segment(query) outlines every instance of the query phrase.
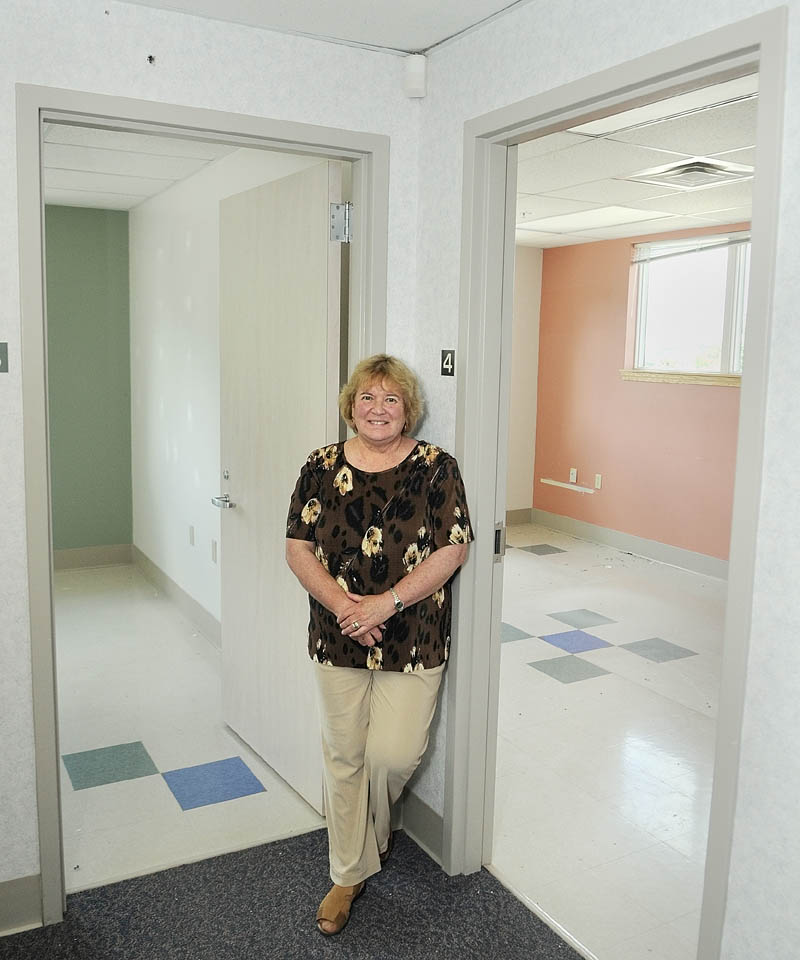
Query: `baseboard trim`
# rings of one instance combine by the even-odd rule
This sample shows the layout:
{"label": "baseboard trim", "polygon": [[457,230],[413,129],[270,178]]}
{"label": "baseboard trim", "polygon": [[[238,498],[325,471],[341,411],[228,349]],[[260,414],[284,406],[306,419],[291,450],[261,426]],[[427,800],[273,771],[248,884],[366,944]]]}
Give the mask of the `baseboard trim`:
{"label": "baseboard trim", "polygon": [[37,874],[0,883],[0,936],[9,935],[42,926],[42,899],[41,876]]}
{"label": "baseboard trim", "polygon": [[568,534],[577,538],[602,543],[642,557],[671,565],[705,575],[727,580],[728,576],[728,562],[714,557],[618,531],[575,519],[550,513],[533,507],[532,512],[532,522]]}
{"label": "baseboard trim", "polygon": [[443,818],[412,792],[406,791],[403,801],[402,820],[403,829],[420,847],[440,865],[442,864],[443,850]]}
{"label": "baseboard trim", "polygon": [[522,509],[506,510],[506,524],[510,525],[527,524],[532,522],[532,508],[526,508]]}
{"label": "baseboard trim", "polygon": [[111,565],[131,564],[132,544],[118,544],[116,545],[104,545],[62,549],[54,550],[54,568],[58,570]]}
{"label": "baseboard trim", "polygon": [[173,601],[187,618],[196,624],[201,633],[217,648],[221,649],[221,623],[173,580],[134,544],[131,549],[133,562],[147,579]]}

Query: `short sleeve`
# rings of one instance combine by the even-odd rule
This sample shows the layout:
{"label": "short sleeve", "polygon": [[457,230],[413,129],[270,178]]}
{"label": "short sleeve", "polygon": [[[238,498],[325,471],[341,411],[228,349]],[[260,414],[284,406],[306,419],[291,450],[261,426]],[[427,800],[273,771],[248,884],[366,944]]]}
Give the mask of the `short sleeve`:
{"label": "short sleeve", "polygon": [[287,520],[286,538],[308,541],[315,541],[315,528],[322,511],[320,492],[321,477],[313,453],[302,467],[291,498]]}
{"label": "short sleeve", "polygon": [[436,468],[436,472],[431,481],[428,497],[428,506],[434,550],[452,544],[465,544],[473,541],[473,534],[469,518],[468,509],[463,481],[456,460],[448,454],[444,454]]}

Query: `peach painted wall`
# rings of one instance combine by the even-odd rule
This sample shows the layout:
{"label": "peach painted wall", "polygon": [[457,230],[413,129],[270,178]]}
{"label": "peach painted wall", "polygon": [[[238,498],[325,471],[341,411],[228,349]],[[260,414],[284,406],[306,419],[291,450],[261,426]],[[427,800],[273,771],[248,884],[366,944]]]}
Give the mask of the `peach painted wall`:
{"label": "peach painted wall", "polygon": [[[739,409],[740,388],[622,381],[619,375],[625,356],[631,240],[627,238],[544,250],[541,303],[536,445],[533,504],[538,509],[723,559],[728,558]],[[594,494],[583,494],[539,483],[542,477],[568,481],[570,467],[578,467],[578,484],[592,487],[596,473],[602,474],[602,489]],[[701,230],[667,235],[674,237],[715,231]]]}

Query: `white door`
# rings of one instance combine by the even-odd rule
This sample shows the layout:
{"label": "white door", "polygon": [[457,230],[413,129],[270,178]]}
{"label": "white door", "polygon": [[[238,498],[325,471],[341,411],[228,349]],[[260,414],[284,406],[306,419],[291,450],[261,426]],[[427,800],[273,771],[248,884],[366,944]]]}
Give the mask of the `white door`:
{"label": "white door", "polygon": [[311,664],[307,654],[308,599],[283,559],[288,503],[300,468],[311,450],[338,438],[340,244],[329,241],[329,203],[340,201],[341,164],[329,160],[220,202],[221,489],[236,507],[224,510],[221,520],[222,673],[224,720],[282,777],[317,810],[322,813],[322,767],[319,725]]}

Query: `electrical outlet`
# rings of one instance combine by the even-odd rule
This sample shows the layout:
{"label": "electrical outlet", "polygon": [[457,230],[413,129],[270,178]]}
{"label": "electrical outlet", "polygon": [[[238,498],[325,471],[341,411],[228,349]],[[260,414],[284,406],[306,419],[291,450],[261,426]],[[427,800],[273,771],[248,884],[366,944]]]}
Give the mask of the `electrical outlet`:
{"label": "electrical outlet", "polygon": [[193,525],[189,525],[189,544],[194,547],[195,544],[195,529]]}
{"label": "electrical outlet", "polygon": [[569,475],[569,482],[575,484],[573,483],[577,483],[577,468],[570,468]]}
{"label": "electrical outlet", "polygon": [[601,489],[602,485],[602,475],[598,473],[595,476],[595,489]]}

